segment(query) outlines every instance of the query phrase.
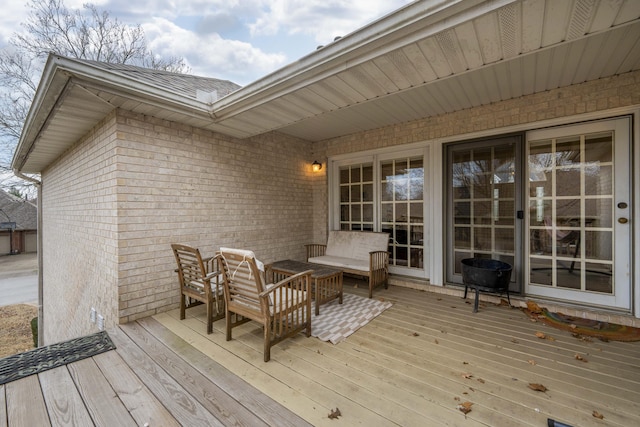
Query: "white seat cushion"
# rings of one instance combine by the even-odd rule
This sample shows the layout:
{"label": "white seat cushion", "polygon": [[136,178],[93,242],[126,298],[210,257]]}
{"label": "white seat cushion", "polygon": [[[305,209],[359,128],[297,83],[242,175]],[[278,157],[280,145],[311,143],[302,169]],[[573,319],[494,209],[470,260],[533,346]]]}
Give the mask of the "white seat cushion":
{"label": "white seat cushion", "polygon": [[367,272],[369,271],[369,259],[364,260],[352,258],[327,255],[322,256],[309,258],[308,262],[313,263],[342,268]]}
{"label": "white seat cushion", "polygon": [[369,253],[373,251],[386,251],[388,246],[389,238],[388,233],[371,232],[351,231],[336,230],[330,231],[327,242],[325,255],[330,256],[355,259],[368,262],[365,270],[368,270]]}

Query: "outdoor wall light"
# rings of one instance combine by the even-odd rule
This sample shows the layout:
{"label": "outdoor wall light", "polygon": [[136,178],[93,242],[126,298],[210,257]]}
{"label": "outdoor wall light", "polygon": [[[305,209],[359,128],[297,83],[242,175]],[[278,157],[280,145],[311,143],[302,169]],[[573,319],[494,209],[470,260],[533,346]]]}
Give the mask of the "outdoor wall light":
{"label": "outdoor wall light", "polygon": [[312,163],[312,168],[313,172],[319,172],[322,168],[322,164],[317,161],[317,160]]}

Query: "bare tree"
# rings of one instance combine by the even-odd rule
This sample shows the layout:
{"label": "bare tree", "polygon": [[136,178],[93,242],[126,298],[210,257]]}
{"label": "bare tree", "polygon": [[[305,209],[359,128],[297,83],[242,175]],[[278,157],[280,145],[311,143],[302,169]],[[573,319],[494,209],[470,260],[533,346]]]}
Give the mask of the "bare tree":
{"label": "bare tree", "polygon": [[13,35],[8,46],[0,51],[0,189],[24,186],[23,192],[29,193],[29,184],[17,182],[10,170],[10,163],[12,154],[18,141],[46,59],[50,52],[74,58],[135,65],[150,68],[176,72],[188,72],[184,59],[176,57],[162,58],[154,54],[148,47],[143,30],[140,26],[130,26],[111,16],[108,11],[101,11],[91,4],[85,4],[82,10],[69,10],[64,4],[63,0],[30,0],[28,4],[30,11],[28,18],[22,25],[23,31]]}

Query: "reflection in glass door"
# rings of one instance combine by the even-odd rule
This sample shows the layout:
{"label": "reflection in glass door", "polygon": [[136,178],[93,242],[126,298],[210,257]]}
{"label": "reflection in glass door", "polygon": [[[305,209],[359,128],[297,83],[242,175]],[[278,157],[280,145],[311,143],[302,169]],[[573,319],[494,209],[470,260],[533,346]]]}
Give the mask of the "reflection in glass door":
{"label": "reflection in glass door", "polygon": [[[459,144],[448,147],[448,199],[449,219],[452,226],[447,227],[449,254],[447,258],[447,281],[461,284],[461,259],[474,257],[496,259],[514,265],[514,272],[519,265],[517,261],[520,254],[516,250],[519,239],[520,227],[516,219],[516,210],[519,206],[516,189],[519,182],[517,162],[521,137],[513,136],[482,142]],[[512,274],[512,289],[519,291],[516,274]]]}
{"label": "reflection in glass door", "polygon": [[424,176],[423,156],[414,158],[404,158],[382,161],[381,166],[381,230],[390,234],[390,268],[396,266],[414,269],[424,269],[424,202],[423,198]]}
{"label": "reflection in glass door", "polygon": [[374,220],[373,167],[371,163],[350,165],[340,167],[339,174],[340,208],[340,230],[374,231]]}

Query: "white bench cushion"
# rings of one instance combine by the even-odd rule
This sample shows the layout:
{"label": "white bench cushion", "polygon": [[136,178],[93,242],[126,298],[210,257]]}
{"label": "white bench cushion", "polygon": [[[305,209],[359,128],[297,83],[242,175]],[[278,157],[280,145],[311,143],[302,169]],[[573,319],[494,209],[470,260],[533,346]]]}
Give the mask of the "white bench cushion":
{"label": "white bench cushion", "polygon": [[369,252],[376,251],[386,251],[388,247],[389,237],[387,233],[336,230],[337,231],[330,231],[328,237],[325,255],[328,256],[358,260],[366,262],[364,269],[368,271],[369,267]]}
{"label": "white bench cushion", "polygon": [[365,273],[369,271],[369,259],[363,260],[345,257],[342,257],[326,255],[322,256],[309,258],[308,262],[313,263],[320,264],[333,267],[342,268],[361,271],[365,272]]}

